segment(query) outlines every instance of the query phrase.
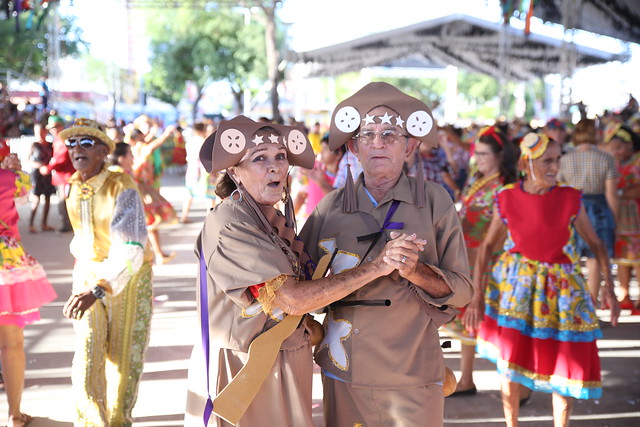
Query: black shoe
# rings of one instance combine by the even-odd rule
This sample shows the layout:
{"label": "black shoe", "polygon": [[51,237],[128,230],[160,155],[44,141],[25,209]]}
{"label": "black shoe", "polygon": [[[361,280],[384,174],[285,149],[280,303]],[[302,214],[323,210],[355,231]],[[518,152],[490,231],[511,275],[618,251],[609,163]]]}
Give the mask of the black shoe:
{"label": "black shoe", "polygon": [[448,397],[470,396],[477,394],[477,388],[474,386],[473,388],[465,390],[460,391],[456,391],[454,392],[450,395]]}
{"label": "black shoe", "polygon": [[519,402],[519,407],[522,407],[526,405],[530,400],[532,393],[532,391],[528,396],[520,399]]}

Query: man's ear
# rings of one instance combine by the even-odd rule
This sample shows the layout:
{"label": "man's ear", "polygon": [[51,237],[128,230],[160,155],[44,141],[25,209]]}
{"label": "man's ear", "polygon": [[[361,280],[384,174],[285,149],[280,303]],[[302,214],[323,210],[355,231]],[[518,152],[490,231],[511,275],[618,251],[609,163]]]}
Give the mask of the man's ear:
{"label": "man's ear", "polygon": [[405,159],[410,157],[414,152],[419,147],[420,141],[415,138],[410,137],[407,141],[405,149]]}
{"label": "man's ear", "polygon": [[356,155],[358,154],[357,147],[357,143],[354,137],[353,139],[348,140],[346,144],[347,144],[347,149]]}

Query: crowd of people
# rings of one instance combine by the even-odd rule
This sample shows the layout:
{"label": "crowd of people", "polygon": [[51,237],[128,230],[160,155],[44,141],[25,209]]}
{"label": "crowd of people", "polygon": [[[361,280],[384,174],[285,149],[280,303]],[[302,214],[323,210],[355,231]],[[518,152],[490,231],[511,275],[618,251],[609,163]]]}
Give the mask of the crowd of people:
{"label": "crowd of people", "polygon": [[[322,368],[324,423],[333,425],[442,424],[446,394],[456,399],[477,394],[472,372],[476,354],[495,363],[500,376],[506,425],[517,426],[519,409],[535,391],[552,394],[554,425],[568,426],[574,399],[598,399],[603,389],[596,340],[602,336],[596,308],[610,309],[610,322],[615,327],[621,308],[640,315],[640,302],[632,302],[629,288],[640,257],[640,113],[632,108],[595,119],[583,118],[574,125],[554,118],[538,129],[518,121],[460,127],[437,125],[428,105],[388,84],[375,81],[337,104],[328,124],[276,123],[239,116],[219,123],[200,121],[185,129],[177,125],[165,126],[145,114],[130,123],[100,123],[83,118],[68,123],[53,111],[34,125],[34,142],[25,165],[5,148],[0,173],[0,248],[4,261],[0,276],[0,354],[11,427],[28,425],[30,417],[19,410],[25,371],[22,329],[39,319],[38,308],[56,298],[41,266],[21,248],[14,199],[31,189],[29,233],[52,232],[48,217],[52,195],[58,195],[59,233],[73,232],[70,250],[75,259],[71,294],[61,314],[73,320],[76,338],[72,375],[77,425],[130,425],[150,332],[153,266],[168,263],[176,255],[162,250],[161,227],[191,222],[190,208],[193,198],[205,198],[210,208],[195,246],[198,258],[197,305],[203,341],[194,344],[184,425],[254,425],[312,425],[311,383],[313,359]],[[165,164],[184,165],[185,181],[180,216],[159,191]],[[461,339],[461,377],[453,383],[440,347],[440,333]],[[611,264],[616,264],[619,286],[615,287]]]}

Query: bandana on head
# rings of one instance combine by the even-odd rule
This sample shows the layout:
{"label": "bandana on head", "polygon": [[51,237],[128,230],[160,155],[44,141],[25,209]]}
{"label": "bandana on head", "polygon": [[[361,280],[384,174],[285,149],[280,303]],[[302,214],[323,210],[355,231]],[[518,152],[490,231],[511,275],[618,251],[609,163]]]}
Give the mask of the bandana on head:
{"label": "bandana on head", "polygon": [[115,145],[114,141],[105,134],[106,127],[103,125],[93,120],[84,118],[77,118],[70,127],[60,132],[59,136],[63,141],[71,137],[86,136],[94,137],[104,143],[109,148],[109,153],[113,152]]}
{"label": "bandana on head", "polygon": [[617,138],[628,143],[633,142],[633,138],[631,133],[623,127],[622,123],[613,122],[609,124],[605,129],[604,133],[603,142],[607,145],[612,139]]}
{"label": "bandana on head", "polygon": [[480,142],[480,138],[486,136],[492,137],[496,142],[499,146],[504,148],[504,143],[501,136],[498,134],[499,130],[498,129],[497,131],[495,126],[486,126],[479,131],[477,137],[476,142]]}
{"label": "bandana on head", "polygon": [[[375,123],[379,124],[386,123],[400,127],[413,137],[433,147],[438,145],[437,131],[431,111],[424,102],[402,92],[390,84],[382,82],[374,82],[368,84],[353,95],[338,104],[333,113],[331,121],[329,136],[329,146],[331,150],[335,150],[355,136],[362,125]],[[379,106],[384,106],[394,110],[397,114],[386,113],[381,116],[368,115],[370,111]]]}
{"label": "bandana on head", "polygon": [[536,159],[542,156],[546,150],[549,143],[549,138],[543,134],[539,134],[532,132],[524,136],[520,144],[521,156],[522,158],[531,160]]}
{"label": "bandana on head", "polygon": [[[206,170],[211,173],[216,173],[229,167],[237,165],[241,161],[247,150],[261,144],[266,143],[282,144],[286,148],[289,164],[310,169],[314,166],[314,154],[310,143],[304,132],[295,127],[254,121],[244,116],[238,116],[231,120],[223,120],[216,131],[207,137],[200,151],[200,158]],[[275,129],[280,135],[273,133],[267,136],[257,134],[261,129],[269,127]]]}

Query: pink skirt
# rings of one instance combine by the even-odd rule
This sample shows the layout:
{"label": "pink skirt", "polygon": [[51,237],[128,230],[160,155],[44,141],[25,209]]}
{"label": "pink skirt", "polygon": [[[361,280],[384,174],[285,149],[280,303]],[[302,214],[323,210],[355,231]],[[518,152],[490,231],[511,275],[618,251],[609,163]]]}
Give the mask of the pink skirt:
{"label": "pink skirt", "polygon": [[47,278],[43,267],[31,256],[25,252],[20,242],[13,237],[7,236],[0,236],[0,324],[9,324],[23,327],[27,324],[31,324],[40,319],[39,308],[56,298],[56,293]]}

